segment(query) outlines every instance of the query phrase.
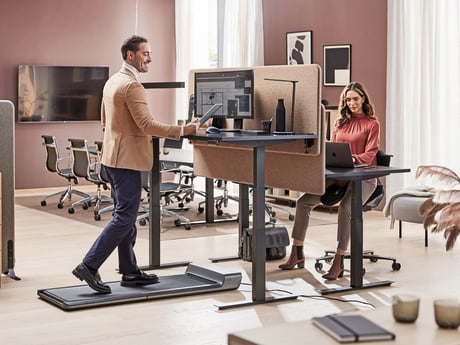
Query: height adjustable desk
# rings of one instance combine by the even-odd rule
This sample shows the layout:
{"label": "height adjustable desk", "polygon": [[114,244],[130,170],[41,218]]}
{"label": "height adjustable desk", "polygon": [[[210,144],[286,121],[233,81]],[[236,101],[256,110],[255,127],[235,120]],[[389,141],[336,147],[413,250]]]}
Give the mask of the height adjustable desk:
{"label": "height adjustable desk", "polygon": [[351,258],[350,286],[346,287],[341,287],[319,290],[323,295],[337,292],[341,292],[359,289],[371,288],[379,286],[387,286],[392,284],[392,281],[381,281],[363,284],[363,264],[362,260],[363,246],[363,226],[362,193],[362,181],[368,179],[381,177],[396,173],[403,173],[410,172],[410,169],[402,168],[379,166],[368,167],[349,169],[330,168],[326,169],[326,179],[334,179],[347,180],[351,182],[352,188],[351,228],[350,246]]}
{"label": "height adjustable desk", "polygon": [[[252,246],[253,250],[252,271],[252,279],[253,283],[252,296],[252,301],[233,304],[219,307],[221,310],[235,306],[254,304],[297,298],[297,296],[293,295],[266,298],[265,287],[265,257],[266,253],[265,246],[265,211],[264,207],[265,201],[265,148],[295,141],[304,140],[307,146],[307,141],[316,139],[317,135],[309,134],[279,135],[259,135],[244,133],[233,133],[224,132],[215,134],[198,134],[189,137],[193,142],[203,142],[212,145],[229,144],[252,148],[252,155],[253,175],[252,179],[253,189],[253,224],[254,233]],[[241,201],[247,204],[241,207],[248,208],[247,199],[243,198]]]}

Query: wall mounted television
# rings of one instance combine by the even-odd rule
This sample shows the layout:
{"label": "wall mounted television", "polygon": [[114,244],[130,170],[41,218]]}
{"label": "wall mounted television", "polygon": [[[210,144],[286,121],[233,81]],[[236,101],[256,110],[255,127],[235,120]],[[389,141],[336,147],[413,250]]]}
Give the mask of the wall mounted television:
{"label": "wall mounted television", "polygon": [[62,122],[85,121],[100,121],[100,109],[102,98],[102,90],[109,76],[109,67],[103,66],[99,67],[93,66],[54,66],[32,65],[20,65],[18,69],[18,122]]}

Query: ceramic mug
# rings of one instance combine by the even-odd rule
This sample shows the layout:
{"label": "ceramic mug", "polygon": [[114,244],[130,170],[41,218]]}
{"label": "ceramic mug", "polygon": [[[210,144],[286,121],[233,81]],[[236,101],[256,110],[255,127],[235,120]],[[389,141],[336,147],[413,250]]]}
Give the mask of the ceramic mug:
{"label": "ceramic mug", "polygon": [[271,124],[272,120],[262,120],[261,122],[261,126],[263,131],[268,134],[270,134],[271,130]]}

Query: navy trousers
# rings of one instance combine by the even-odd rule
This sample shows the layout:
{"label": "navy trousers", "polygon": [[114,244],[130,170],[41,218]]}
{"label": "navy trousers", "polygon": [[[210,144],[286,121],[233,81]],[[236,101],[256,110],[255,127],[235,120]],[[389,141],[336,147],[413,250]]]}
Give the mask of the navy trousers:
{"label": "navy trousers", "polygon": [[114,211],[112,219],[103,230],[83,259],[83,263],[96,271],[100,267],[116,248],[118,248],[119,272],[123,274],[135,273],[138,269],[137,262],[134,250],[137,234],[136,222],[141,196],[141,172],[133,170],[105,167],[108,175],[112,190],[112,196],[114,199]]}

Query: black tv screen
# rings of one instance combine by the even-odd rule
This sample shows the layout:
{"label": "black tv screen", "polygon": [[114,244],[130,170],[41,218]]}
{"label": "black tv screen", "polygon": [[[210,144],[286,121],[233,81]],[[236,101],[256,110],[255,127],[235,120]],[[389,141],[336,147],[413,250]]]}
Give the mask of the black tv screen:
{"label": "black tv screen", "polygon": [[20,65],[18,69],[18,122],[86,121],[99,121],[103,87],[109,76],[109,67],[81,66],[53,66],[31,65]]}

